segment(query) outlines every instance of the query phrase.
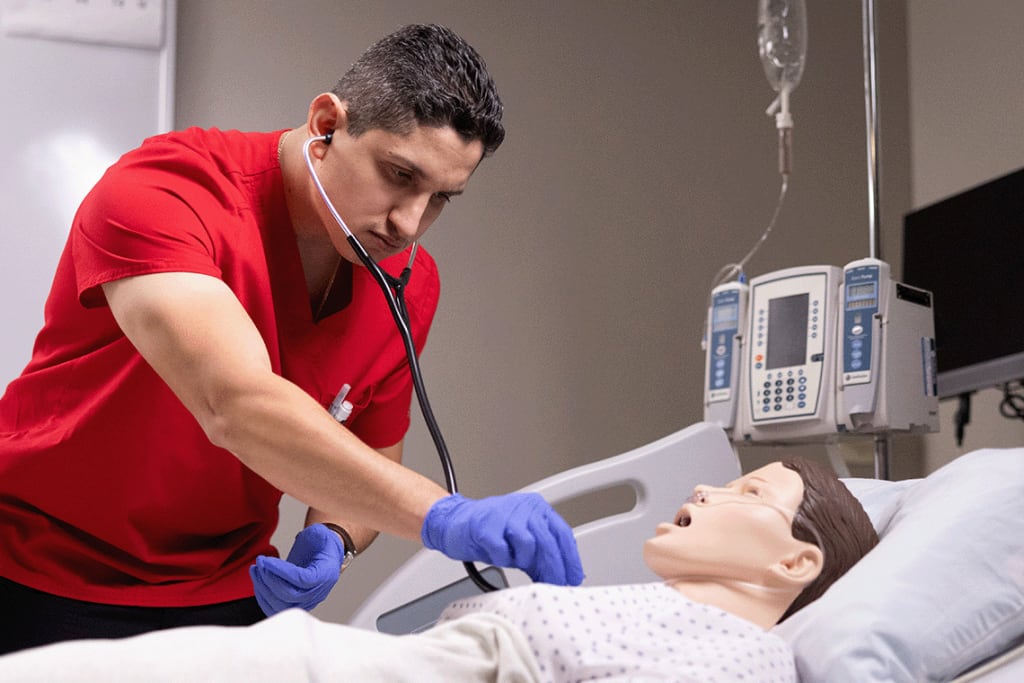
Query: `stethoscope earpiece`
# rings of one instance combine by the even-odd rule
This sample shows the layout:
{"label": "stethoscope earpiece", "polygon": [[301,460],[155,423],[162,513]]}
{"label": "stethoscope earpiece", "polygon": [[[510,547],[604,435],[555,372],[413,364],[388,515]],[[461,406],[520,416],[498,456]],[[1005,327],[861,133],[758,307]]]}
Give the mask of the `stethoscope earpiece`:
{"label": "stethoscope earpiece", "polygon": [[324,144],[329,145],[331,144],[333,137],[333,131],[331,131],[322,136],[322,137]]}

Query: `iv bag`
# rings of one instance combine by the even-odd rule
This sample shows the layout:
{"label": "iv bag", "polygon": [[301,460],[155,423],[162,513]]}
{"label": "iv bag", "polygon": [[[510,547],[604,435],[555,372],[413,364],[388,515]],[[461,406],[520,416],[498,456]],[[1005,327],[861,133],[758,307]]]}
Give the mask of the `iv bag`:
{"label": "iv bag", "polygon": [[771,87],[777,92],[792,92],[800,82],[805,64],[807,31],[806,14],[804,0],[758,0],[758,49],[765,73]]}

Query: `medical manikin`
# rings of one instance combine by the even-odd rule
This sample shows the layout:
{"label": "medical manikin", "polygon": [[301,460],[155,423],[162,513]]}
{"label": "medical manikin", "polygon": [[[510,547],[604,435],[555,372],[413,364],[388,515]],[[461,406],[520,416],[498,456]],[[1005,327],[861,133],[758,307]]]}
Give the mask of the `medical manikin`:
{"label": "medical manikin", "polygon": [[457,601],[448,607],[436,626],[417,635],[393,636],[322,622],[302,610],[289,610],[252,627],[192,627],[113,641],[80,641],[47,646],[0,658],[0,678],[7,680],[128,680],[143,676],[147,680],[237,680],[558,681],[592,677],[634,679],[644,677],[705,680],[712,672],[721,680],[796,681],[789,647],[768,629],[821,594],[878,542],[866,512],[829,469],[798,458],[766,465],[723,487],[698,486],[670,523],[661,524],[643,546],[644,561],[662,582],[616,586],[568,587],[534,584]]}

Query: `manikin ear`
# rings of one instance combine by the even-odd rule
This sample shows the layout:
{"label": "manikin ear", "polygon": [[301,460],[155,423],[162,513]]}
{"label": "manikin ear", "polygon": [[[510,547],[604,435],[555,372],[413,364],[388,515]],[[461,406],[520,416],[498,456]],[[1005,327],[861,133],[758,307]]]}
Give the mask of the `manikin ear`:
{"label": "manikin ear", "polygon": [[823,567],[823,552],[816,546],[809,543],[801,543],[799,548],[779,560],[770,570],[774,579],[782,584],[801,589],[815,580],[819,575]]}
{"label": "manikin ear", "polygon": [[[324,92],[314,98],[310,104],[307,119],[307,134],[311,137],[323,136],[329,133],[337,133],[347,129],[347,107],[334,93]],[[315,145],[310,151],[321,153],[326,150],[326,145]]]}

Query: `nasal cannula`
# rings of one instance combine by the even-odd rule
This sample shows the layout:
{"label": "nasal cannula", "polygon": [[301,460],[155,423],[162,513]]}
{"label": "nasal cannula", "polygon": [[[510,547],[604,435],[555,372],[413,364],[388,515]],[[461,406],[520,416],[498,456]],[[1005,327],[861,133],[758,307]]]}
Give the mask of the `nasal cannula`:
{"label": "nasal cannula", "polygon": [[[384,295],[404,345],[411,376],[421,411],[438,454],[444,472],[448,493],[455,494],[458,490],[450,456],[426,394],[410,329],[408,315],[405,305],[403,291],[409,280],[418,245],[414,241],[407,264],[397,279],[381,269],[350,230],[329,199],[316,173],[308,150],[313,142],[322,141],[326,146],[331,143],[333,132],[324,135],[308,138],[303,144],[303,154],[310,176],[326,206],[343,232],[356,255],[373,276]],[[344,386],[330,408],[331,415],[343,422],[351,412],[351,403],[345,400],[347,392]],[[486,592],[499,590],[486,580],[471,562],[463,562],[466,572],[477,587]]]}

